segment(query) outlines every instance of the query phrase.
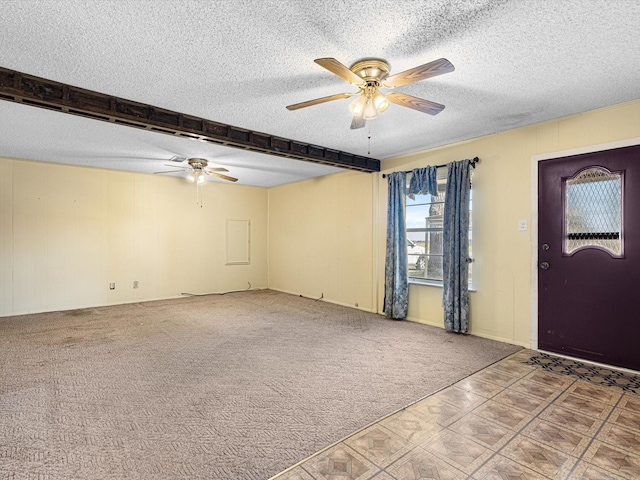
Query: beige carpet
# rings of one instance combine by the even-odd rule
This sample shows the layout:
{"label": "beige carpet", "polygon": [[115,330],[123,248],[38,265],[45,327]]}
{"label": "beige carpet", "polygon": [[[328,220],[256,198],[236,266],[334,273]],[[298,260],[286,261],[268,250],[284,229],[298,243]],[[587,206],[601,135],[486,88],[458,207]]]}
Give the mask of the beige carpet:
{"label": "beige carpet", "polygon": [[415,323],[390,321],[378,315],[271,291],[255,291],[218,296],[199,297],[15,317],[0,318],[0,478],[23,479],[265,479],[377,419],[515,352],[519,347],[470,336],[460,336]]}

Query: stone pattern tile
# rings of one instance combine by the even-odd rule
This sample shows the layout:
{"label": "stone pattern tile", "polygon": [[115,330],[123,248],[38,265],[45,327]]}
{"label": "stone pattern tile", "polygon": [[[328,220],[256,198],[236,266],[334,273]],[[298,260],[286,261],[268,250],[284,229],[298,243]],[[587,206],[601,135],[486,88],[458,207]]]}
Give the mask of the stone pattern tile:
{"label": "stone pattern tile", "polygon": [[[421,480],[430,479],[511,480],[566,479],[577,480],[640,479],[640,393],[640,377],[602,367],[592,366],[526,350],[522,350],[358,432],[333,448],[308,459],[276,480],[351,480]],[[328,461],[333,454],[338,465],[331,471]]]}
{"label": "stone pattern tile", "polygon": [[304,467],[315,479],[332,480],[361,480],[368,479],[379,470],[375,465],[368,461],[354,450],[344,444],[339,444],[313,457]]}
{"label": "stone pattern tile", "polygon": [[407,448],[409,441],[380,424],[376,424],[345,440],[344,443],[353,448],[369,460],[375,463],[381,467],[385,467],[406,453]]}

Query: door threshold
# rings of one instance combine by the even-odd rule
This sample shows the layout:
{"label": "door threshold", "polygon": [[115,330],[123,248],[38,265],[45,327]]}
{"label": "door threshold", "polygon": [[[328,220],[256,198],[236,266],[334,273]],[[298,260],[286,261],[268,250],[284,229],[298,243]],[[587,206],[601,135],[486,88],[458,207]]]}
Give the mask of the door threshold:
{"label": "door threshold", "polygon": [[561,354],[554,352],[539,349],[534,351],[546,354],[586,364],[617,371],[633,375],[640,376],[640,371],[638,371],[622,367],[596,362],[593,361]]}

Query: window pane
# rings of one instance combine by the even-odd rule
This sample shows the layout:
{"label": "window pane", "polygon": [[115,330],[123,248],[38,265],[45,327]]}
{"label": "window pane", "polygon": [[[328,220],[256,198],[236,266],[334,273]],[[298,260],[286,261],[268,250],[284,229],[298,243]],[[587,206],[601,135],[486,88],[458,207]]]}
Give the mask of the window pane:
{"label": "window pane", "polygon": [[408,260],[409,276],[413,276],[412,271],[423,269],[425,249],[424,247],[425,243],[424,239],[425,233],[423,232],[411,232],[407,234],[407,246]]}
{"label": "window pane", "polygon": [[443,260],[442,256],[428,256],[427,260],[425,278],[432,280],[442,281],[443,277],[442,273],[443,271]]}
{"label": "window pane", "polygon": [[428,206],[431,202],[431,195],[416,195],[415,200],[411,200],[407,195],[406,222],[406,226],[408,229],[413,228],[425,228],[425,220],[428,215]]}
{"label": "window pane", "polygon": [[443,234],[442,230],[437,232],[429,232],[426,234],[427,238],[426,247],[426,253],[431,254],[443,255]]}
{"label": "window pane", "polygon": [[[413,199],[407,196],[406,201],[406,217],[408,261],[408,274],[410,278],[442,282],[443,226],[444,201],[446,186],[446,174],[444,170],[438,180],[438,195],[416,195]],[[471,286],[471,274],[468,279]]]}
{"label": "window pane", "polygon": [[409,277],[412,278],[424,279],[436,281],[442,281],[442,256],[434,256],[426,254],[421,256],[417,264],[409,265]]}

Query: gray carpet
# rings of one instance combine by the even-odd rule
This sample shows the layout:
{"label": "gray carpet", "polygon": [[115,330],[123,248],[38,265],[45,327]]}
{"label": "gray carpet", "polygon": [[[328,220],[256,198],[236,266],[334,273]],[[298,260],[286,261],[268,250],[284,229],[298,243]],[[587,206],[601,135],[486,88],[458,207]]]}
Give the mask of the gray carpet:
{"label": "gray carpet", "polygon": [[272,291],[255,291],[218,296],[196,297],[72,311],[0,318],[0,478],[77,479],[265,479],[377,419],[478,370],[519,349],[514,346],[475,337],[447,334],[443,330],[414,323],[390,321],[379,315]]}

